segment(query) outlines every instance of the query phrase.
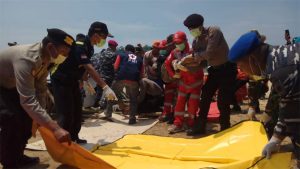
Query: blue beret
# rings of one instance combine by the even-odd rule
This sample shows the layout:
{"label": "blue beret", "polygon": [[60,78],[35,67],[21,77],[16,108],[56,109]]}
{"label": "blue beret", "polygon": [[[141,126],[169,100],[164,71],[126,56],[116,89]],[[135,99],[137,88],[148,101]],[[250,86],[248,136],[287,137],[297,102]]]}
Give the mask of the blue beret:
{"label": "blue beret", "polygon": [[235,62],[248,54],[252,51],[258,46],[260,45],[259,35],[255,32],[248,32],[240,37],[234,44],[231,48],[229,54],[229,61],[234,62]]}

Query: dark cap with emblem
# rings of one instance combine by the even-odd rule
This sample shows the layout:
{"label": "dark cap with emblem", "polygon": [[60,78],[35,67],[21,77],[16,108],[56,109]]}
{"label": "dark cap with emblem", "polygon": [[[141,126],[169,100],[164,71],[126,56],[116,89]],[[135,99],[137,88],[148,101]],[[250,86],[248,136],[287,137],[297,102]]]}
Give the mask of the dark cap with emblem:
{"label": "dark cap with emblem", "polygon": [[47,29],[48,34],[47,37],[51,39],[54,43],[61,44],[68,46],[72,46],[72,45],[74,41],[73,37],[65,32],[59,29],[55,28],[50,28],[52,29]]}
{"label": "dark cap with emblem", "polygon": [[188,28],[196,28],[200,26],[203,26],[204,19],[202,15],[198,14],[193,14],[189,15],[184,21],[183,24]]}
{"label": "dark cap with emblem", "polygon": [[90,26],[89,31],[89,35],[90,35],[94,33],[103,34],[109,36],[107,37],[112,37],[114,36],[109,33],[109,32],[106,24],[101,22],[95,21],[97,22],[92,23]]}

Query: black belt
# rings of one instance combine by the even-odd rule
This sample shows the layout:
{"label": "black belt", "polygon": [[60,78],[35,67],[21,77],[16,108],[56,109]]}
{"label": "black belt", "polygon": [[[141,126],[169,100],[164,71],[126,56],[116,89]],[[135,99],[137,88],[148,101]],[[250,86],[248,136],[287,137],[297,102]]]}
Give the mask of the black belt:
{"label": "black belt", "polygon": [[229,61],[225,63],[220,65],[215,66],[211,66],[213,70],[214,69],[217,70],[226,68],[226,67],[230,66],[234,66],[235,64],[231,62],[229,62]]}

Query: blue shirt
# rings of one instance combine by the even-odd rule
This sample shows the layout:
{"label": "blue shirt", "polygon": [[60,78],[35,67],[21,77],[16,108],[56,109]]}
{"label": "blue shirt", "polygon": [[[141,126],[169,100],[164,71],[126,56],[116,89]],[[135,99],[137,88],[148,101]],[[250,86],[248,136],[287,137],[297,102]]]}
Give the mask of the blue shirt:
{"label": "blue shirt", "polygon": [[127,80],[138,81],[140,80],[140,76],[143,63],[143,59],[130,52],[122,54],[119,55],[121,59],[119,68],[117,72],[116,79],[117,80]]}

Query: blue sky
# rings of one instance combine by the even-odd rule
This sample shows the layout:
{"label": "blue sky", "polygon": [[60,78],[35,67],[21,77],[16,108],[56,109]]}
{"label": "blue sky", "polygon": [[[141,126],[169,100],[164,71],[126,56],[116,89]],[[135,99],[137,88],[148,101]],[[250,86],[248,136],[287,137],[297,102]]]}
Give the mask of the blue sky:
{"label": "blue sky", "polygon": [[[142,43],[143,44],[151,44],[153,40],[164,39],[166,36],[179,30],[189,33],[182,23],[189,14],[196,13],[203,15],[205,19],[204,26],[219,26],[223,32],[230,47],[240,35],[252,29],[256,29],[267,36],[267,42],[275,45],[284,44],[284,30],[289,29],[292,36],[300,36],[300,0],[0,0],[0,49],[6,48],[8,42],[16,41],[21,44],[26,44],[40,41],[46,34],[46,29],[55,27],[62,29],[75,37],[76,33],[86,33],[91,23],[95,21],[101,21],[106,23],[110,32],[115,36],[115,38],[121,45]],[[191,42],[191,35],[189,39]]]}

